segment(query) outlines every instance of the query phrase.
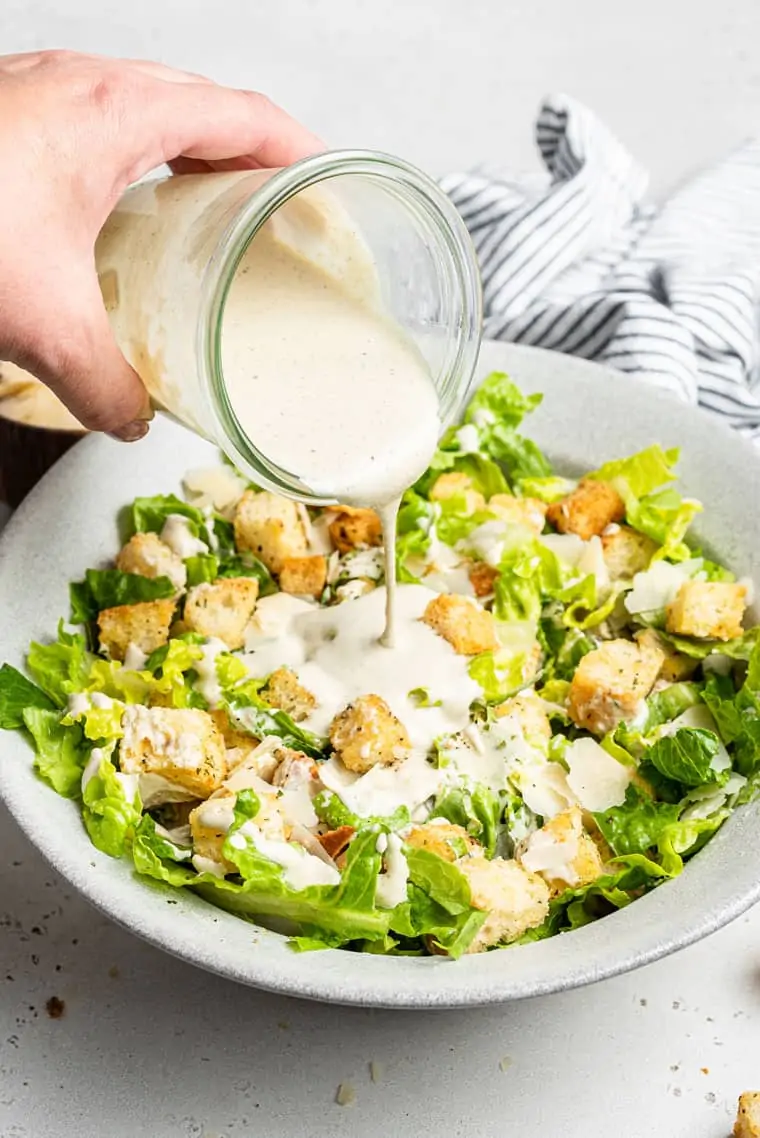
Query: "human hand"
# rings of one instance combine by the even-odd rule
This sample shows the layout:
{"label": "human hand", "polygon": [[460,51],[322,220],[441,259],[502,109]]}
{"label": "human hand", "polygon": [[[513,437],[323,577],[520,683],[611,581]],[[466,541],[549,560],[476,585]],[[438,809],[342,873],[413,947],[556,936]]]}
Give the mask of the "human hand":
{"label": "human hand", "polygon": [[103,304],[94,261],[95,239],[126,186],[167,161],[177,173],[286,166],[323,148],[319,140],[261,94],[222,87],[206,79],[154,63],[112,59],[55,51],[0,57],[0,359],[8,359],[45,381],[87,429],[106,431],[128,442],[145,435],[152,412],[145,388],[116,345]]}

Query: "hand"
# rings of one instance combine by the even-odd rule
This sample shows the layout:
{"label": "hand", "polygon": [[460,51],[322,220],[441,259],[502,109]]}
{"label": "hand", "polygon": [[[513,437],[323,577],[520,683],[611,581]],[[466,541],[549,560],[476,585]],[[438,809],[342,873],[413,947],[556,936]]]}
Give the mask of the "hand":
{"label": "hand", "polygon": [[177,172],[284,166],[323,149],[322,143],[261,94],[222,87],[204,78],[148,62],[116,60],[57,51],[0,57],[0,359],[7,359],[40,377],[61,399],[85,427],[131,441],[145,435],[152,412],[144,385],[120,352],[110,328],[99,289],[93,254],[96,237],[126,187],[166,161]]}

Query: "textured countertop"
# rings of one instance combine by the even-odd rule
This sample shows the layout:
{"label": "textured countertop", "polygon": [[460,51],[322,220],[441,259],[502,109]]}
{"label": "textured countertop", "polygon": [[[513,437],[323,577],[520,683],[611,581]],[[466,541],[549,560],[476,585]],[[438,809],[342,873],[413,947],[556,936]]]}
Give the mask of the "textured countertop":
{"label": "textured countertop", "polygon": [[[430,1014],[367,1012],[291,1002],[240,988],[171,960],[100,917],[45,865],[0,806],[0,1138],[332,1138],[373,1136],[573,1138],[609,1134],[630,1138],[727,1138],[741,1089],[760,1086],[760,909],[701,944],[655,966],[584,990],[489,1010]],[[534,169],[530,120],[542,92],[561,89],[597,108],[651,170],[658,190],[735,143],[760,123],[760,7],[755,0],[723,0],[718,10],[704,0],[642,0],[627,15],[602,0],[488,0],[472,6],[449,0],[282,0],[270,5],[249,0],[133,0],[127,7],[112,0],[3,0],[3,51],[55,46],[159,58],[234,83],[264,89],[337,145],[375,146],[400,153],[436,172],[485,160]],[[340,1084],[353,1103],[341,1107],[334,1101]]]}

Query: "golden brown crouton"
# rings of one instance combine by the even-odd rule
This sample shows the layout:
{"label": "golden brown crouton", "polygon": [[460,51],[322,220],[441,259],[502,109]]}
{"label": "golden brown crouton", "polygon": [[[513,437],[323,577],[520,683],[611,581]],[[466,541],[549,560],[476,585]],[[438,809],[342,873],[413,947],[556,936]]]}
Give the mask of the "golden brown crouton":
{"label": "golden brown crouton", "polygon": [[500,574],[499,570],[482,561],[474,561],[469,568],[468,575],[476,596],[480,598],[490,596],[494,590],[494,585]]}
{"label": "golden brown crouton", "polygon": [[574,807],[556,815],[539,830],[530,835],[518,856],[523,867],[540,875],[547,883],[553,896],[562,893],[567,889],[589,884],[603,874],[604,866],[598,849],[592,837],[585,832],[580,808]]}
{"label": "golden brown crouton", "polygon": [[462,655],[474,655],[495,649],[498,645],[493,616],[470,598],[464,596],[451,594],[441,594],[429,602],[421,620],[450,643],[456,652]]}
{"label": "golden brown crouton", "polygon": [[656,646],[648,643],[640,644],[620,639],[606,642],[582,658],[573,677],[569,691],[567,704],[570,717],[576,725],[598,735],[604,735],[623,721],[635,716],[644,698],[649,694],[661,667],[665,655]]}
{"label": "golden brown crouton", "polygon": [[483,951],[492,946],[513,941],[529,929],[541,925],[548,913],[550,891],[541,877],[522,868],[517,861],[498,858],[488,860],[482,857],[468,857],[457,863],[458,867],[468,880],[471,892],[471,902],[474,908],[487,912],[488,916],[468,950],[472,953]]}
{"label": "golden brown crouton", "polygon": [[356,831],[352,826],[342,826],[318,836],[318,840],[327,854],[336,861],[346,851]]}
{"label": "golden brown crouton", "polygon": [[189,821],[194,855],[219,863],[223,866],[226,872],[233,872],[235,867],[222,856],[222,847],[228,831],[233,824],[236,795],[227,791],[221,791],[194,808],[190,815]]}
{"label": "golden brown crouton", "polygon": [[98,618],[99,638],[101,647],[111,659],[123,661],[130,643],[147,655],[167,643],[175,606],[175,599],[164,599],[114,607],[100,611]]}
{"label": "golden brown crouton", "polygon": [[601,538],[604,558],[611,580],[632,579],[634,575],[647,569],[658,546],[652,539],[628,526],[622,525],[612,528],[612,532],[604,533]]}
{"label": "golden brown crouton", "polygon": [[409,737],[405,728],[392,712],[385,701],[377,695],[371,694],[358,698],[334,718],[330,728],[330,741],[338,756],[349,770],[364,773],[377,764],[389,765],[408,756],[411,749]]}
{"label": "golden brown crouton", "polygon": [[740,1095],[737,1116],[733,1131],[734,1138],[760,1138],[760,1092],[746,1091]]}
{"label": "golden brown crouton", "polygon": [[341,553],[346,553],[354,549],[378,546],[382,543],[382,526],[378,515],[373,509],[341,506],[337,515],[329,526],[329,534],[337,550]]}
{"label": "golden brown crouton", "polygon": [[512,525],[520,525],[529,530],[537,536],[543,532],[547,511],[547,505],[538,499],[529,497],[521,498],[506,494],[496,494],[489,499],[487,507],[488,511]]}
{"label": "golden brown crouton", "polygon": [[650,645],[659,649],[663,654],[664,658],[657,679],[672,683],[687,680],[693,676],[699,666],[700,661],[678,652],[652,629],[648,628],[635,635],[636,641],[642,645]]}
{"label": "golden brown crouton", "polygon": [[540,697],[530,690],[519,694],[503,703],[493,710],[497,718],[509,716],[519,724],[523,734],[528,741],[535,741],[540,744],[549,740],[552,735],[551,723],[544,704]]}
{"label": "golden brown crouton", "polygon": [[246,627],[253,613],[258,595],[258,583],[255,578],[248,577],[219,578],[213,582],[196,585],[188,591],[184,612],[184,623],[187,629],[205,636],[221,639],[231,651],[243,647]]}
{"label": "golden brown crouton", "polygon": [[742,621],[746,606],[747,587],[740,583],[687,581],[681,587],[675,599],[666,609],[666,627],[669,632],[680,635],[729,641],[742,635]]}
{"label": "golden brown crouton", "polygon": [[254,736],[238,730],[233,726],[226,711],[222,709],[212,709],[209,713],[223,738],[227,753],[227,764],[230,772],[248,757],[260,745],[260,740]]}
{"label": "golden brown crouton", "polygon": [[456,472],[448,472],[440,475],[432,486],[429,496],[432,501],[444,501],[456,497],[463,497],[465,504],[465,512],[469,515],[485,508],[485,500],[483,494],[476,490],[469,475]]}
{"label": "golden brown crouton", "polygon": [[279,574],[286,559],[304,557],[308,554],[308,537],[303,513],[295,502],[267,491],[256,492],[249,490],[241,498],[236,508],[234,518],[235,544],[240,551],[250,551],[260,559],[272,573]]}
{"label": "golden brown crouton", "polygon": [[261,693],[264,699],[272,706],[285,712],[298,723],[307,718],[317,705],[316,698],[299,681],[294,672],[287,668],[281,667],[271,674]]}
{"label": "golden brown crouton", "polygon": [[187,575],[184,563],[171,548],[162,541],[155,532],[135,534],[122,549],[115,560],[116,568],[122,572],[135,574],[150,578],[167,577],[179,592],[185,589]]}
{"label": "golden brown crouton", "polygon": [[283,592],[293,595],[320,597],[326,584],[327,572],[327,560],[322,554],[296,558],[286,558],[283,562],[279,578],[279,586]]}
{"label": "golden brown crouton", "polygon": [[181,786],[198,798],[206,798],[220,786],[227,773],[227,765],[224,741],[211,716],[203,711],[192,709],[147,708],[141,705],[127,705],[122,718],[123,737],[119,749],[119,767],[124,773],[157,775]]}
{"label": "golden brown crouton", "polygon": [[611,524],[622,521],[625,515],[625,508],[622,498],[611,484],[602,481],[584,480],[567,496],[558,502],[550,505],[547,511],[547,519],[561,533],[573,533],[588,541],[592,536],[599,535]]}
{"label": "golden brown crouton", "polygon": [[452,823],[434,821],[413,827],[406,835],[404,840],[408,846],[435,854],[444,860],[452,863],[461,857],[483,851],[480,846],[463,827]]}

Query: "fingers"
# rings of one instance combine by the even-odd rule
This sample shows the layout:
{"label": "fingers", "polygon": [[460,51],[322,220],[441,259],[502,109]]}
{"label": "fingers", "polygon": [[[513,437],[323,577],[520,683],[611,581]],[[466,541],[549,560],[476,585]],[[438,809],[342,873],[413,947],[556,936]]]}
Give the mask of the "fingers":
{"label": "fingers", "polygon": [[51,388],[77,419],[89,430],[106,432],[124,441],[135,441],[146,434],[153,414],[148,394],[140,378],[123,356],[117,345],[106,314],[94,270],[84,288],[67,298],[66,303],[55,305],[55,297],[48,297],[49,311],[56,312],[56,319],[47,325],[45,340],[33,348],[30,355],[21,362]]}
{"label": "fingers", "polygon": [[250,166],[271,168],[284,166],[324,150],[324,144],[313,134],[264,96],[251,91],[236,91],[210,83],[160,82],[160,97],[154,110],[156,125],[160,124],[164,150],[161,161],[170,161],[180,156],[212,163],[245,158]]}

